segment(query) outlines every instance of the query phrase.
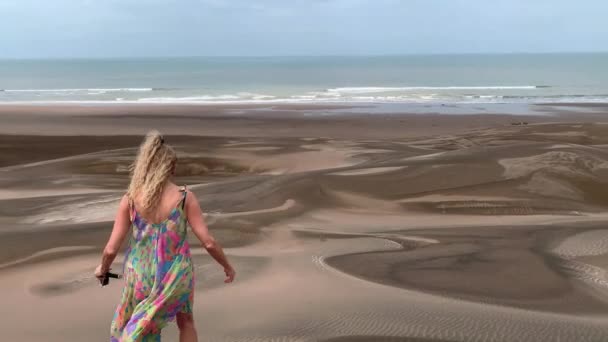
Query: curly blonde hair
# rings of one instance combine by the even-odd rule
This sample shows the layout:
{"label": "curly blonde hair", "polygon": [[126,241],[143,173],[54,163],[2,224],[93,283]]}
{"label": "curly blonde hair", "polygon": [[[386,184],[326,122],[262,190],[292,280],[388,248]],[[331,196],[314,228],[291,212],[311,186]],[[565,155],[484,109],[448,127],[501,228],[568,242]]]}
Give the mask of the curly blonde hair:
{"label": "curly blonde hair", "polygon": [[127,194],[131,200],[137,199],[141,210],[148,213],[152,211],[157,207],[166,184],[173,172],[177,161],[177,156],[173,148],[165,143],[162,135],[157,131],[150,131],[146,136],[139,149],[138,155],[131,167],[131,180],[128,189]]}

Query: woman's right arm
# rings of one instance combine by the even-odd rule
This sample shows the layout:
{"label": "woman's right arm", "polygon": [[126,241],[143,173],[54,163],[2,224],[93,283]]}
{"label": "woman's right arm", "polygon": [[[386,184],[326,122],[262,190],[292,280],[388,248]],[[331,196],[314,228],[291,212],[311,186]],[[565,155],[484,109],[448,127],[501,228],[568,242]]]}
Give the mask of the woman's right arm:
{"label": "woman's right arm", "polygon": [[224,267],[224,271],[226,275],[225,283],[231,283],[235,277],[235,273],[234,269],[229,262],[219,244],[210,233],[206,224],[203,218],[203,214],[196,196],[192,192],[188,190],[185,206],[188,221],[191,227],[193,232],[207,251],[218,263]]}

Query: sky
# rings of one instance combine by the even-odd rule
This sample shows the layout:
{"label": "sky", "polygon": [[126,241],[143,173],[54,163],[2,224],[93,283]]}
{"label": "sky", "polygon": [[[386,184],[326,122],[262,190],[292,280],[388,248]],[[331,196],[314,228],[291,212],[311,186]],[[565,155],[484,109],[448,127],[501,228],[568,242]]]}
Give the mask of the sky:
{"label": "sky", "polygon": [[0,0],[0,58],[148,57],[161,56],[283,56],[423,54],[608,51],[608,0],[300,0]]}

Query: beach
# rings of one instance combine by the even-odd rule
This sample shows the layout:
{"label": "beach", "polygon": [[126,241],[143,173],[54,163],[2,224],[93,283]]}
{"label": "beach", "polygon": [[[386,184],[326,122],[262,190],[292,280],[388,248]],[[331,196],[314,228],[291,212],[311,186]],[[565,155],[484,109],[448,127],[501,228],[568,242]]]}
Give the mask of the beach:
{"label": "beach", "polygon": [[[223,273],[190,234],[196,273],[195,322],[203,341],[297,341],[486,342],[531,341],[600,342],[608,340],[608,110],[608,104],[540,104],[512,106],[474,104],[432,105],[338,103],[170,104],[5,104],[0,105],[0,282],[3,339],[14,341],[108,341],[110,322],[122,288],[119,280],[102,289],[92,275],[111,230],[115,211],[128,183],[128,169],[144,133],[158,128],[178,153],[177,184],[186,184],[197,195],[213,234],[221,242],[238,273],[234,284],[223,285]],[[175,323],[163,330],[163,341],[178,341]],[[122,262],[120,254],[112,268],[120,273]]]}

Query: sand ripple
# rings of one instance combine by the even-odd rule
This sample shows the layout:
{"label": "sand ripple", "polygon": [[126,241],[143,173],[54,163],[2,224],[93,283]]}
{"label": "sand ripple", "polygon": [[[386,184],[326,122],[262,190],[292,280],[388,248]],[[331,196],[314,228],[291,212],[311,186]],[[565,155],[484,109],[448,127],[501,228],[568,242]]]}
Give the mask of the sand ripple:
{"label": "sand ripple", "polygon": [[553,252],[565,257],[573,257],[608,254],[608,230],[591,230],[568,237],[552,250]]}

